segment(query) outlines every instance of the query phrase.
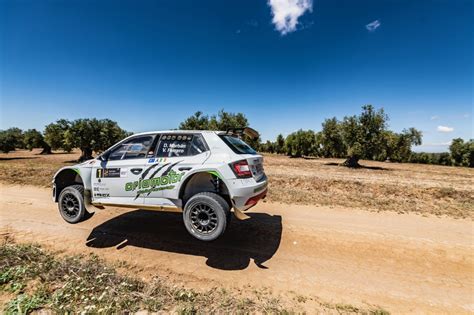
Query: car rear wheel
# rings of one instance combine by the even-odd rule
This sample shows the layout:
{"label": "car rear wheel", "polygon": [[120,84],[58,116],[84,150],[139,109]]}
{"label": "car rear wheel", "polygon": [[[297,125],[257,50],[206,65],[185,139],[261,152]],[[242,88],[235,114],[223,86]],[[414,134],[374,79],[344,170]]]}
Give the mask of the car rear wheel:
{"label": "car rear wheel", "polygon": [[185,226],[189,233],[196,238],[203,241],[211,241],[216,239],[223,234],[226,228],[228,219],[230,212],[230,207],[223,197],[217,194],[209,192],[203,192],[195,195],[188,200],[183,211],[183,217]]}
{"label": "car rear wheel", "polygon": [[84,201],[84,187],[81,185],[74,185],[66,187],[62,190],[59,197],[58,204],[59,211],[64,220],[68,222],[73,224],[81,221],[85,218],[86,212]]}

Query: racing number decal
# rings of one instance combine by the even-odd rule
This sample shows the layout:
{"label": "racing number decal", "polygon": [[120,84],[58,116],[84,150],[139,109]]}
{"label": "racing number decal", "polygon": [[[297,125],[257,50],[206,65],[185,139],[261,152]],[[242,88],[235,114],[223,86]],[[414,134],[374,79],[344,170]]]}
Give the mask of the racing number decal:
{"label": "racing number decal", "polygon": [[121,177],[120,168],[107,168],[105,169],[97,169],[96,176],[96,178],[119,178]]}

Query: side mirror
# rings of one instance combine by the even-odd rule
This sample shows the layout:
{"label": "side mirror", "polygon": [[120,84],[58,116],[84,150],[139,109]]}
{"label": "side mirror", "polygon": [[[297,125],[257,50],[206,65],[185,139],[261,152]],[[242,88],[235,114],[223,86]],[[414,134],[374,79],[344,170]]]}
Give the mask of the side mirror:
{"label": "side mirror", "polygon": [[108,152],[104,152],[104,153],[98,156],[98,159],[103,162],[106,162],[108,159]]}

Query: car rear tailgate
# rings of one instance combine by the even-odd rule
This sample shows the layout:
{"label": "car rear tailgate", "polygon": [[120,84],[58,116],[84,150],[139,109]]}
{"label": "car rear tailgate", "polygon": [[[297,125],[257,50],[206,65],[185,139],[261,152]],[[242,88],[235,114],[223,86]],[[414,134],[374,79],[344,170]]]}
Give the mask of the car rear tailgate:
{"label": "car rear tailgate", "polygon": [[260,155],[249,155],[245,154],[247,155],[241,155],[242,157],[246,159],[253,177],[257,182],[264,178],[265,176],[263,164],[263,157]]}

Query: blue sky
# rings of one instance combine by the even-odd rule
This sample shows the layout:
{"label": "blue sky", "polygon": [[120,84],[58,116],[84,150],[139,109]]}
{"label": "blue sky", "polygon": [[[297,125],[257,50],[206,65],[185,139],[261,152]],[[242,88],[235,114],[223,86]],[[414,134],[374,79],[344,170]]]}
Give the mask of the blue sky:
{"label": "blue sky", "polygon": [[185,1],[93,1],[0,0],[0,74],[1,130],[13,126],[42,129],[48,123],[60,118],[74,119],[84,117],[111,118],[126,129],[134,132],[174,128],[184,119],[198,110],[215,114],[219,109],[246,114],[252,126],[261,132],[263,139],[274,139],[278,133],[287,134],[300,128],[319,130],[324,119],[358,113],[364,103],[384,108],[390,117],[390,128],[396,131],[412,126],[424,131],[424,146],[417,150],[442,151],[453,137],[473,138],[473,1],[435,0],[429,1],[405,0],[354,0]]}

